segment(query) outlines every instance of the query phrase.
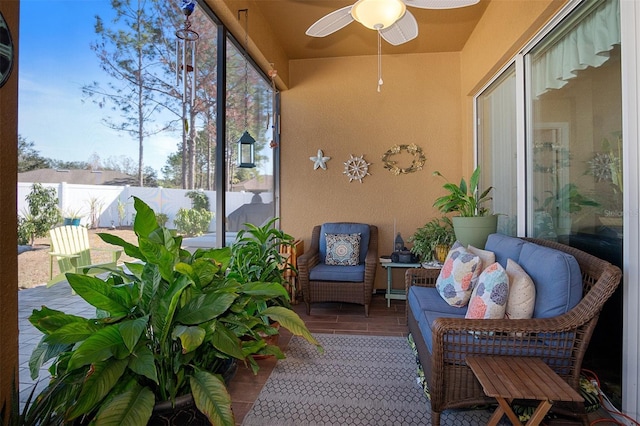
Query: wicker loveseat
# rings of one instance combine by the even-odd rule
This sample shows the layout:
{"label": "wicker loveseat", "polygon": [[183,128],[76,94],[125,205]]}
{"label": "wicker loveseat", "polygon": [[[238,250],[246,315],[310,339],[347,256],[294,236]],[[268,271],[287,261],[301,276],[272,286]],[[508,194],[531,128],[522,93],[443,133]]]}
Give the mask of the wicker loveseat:
{"label": "wicker loveseat", "polygon": [[[303,255],[298,257],[298,276],[308,314],[310,314],[311,304],[322,302],[343,302],[364,305],[365,314],[368,318],[378,257],[377,247],[378,243],[378,228],[373,225],[356,223],[339,222],[317,225],[313,229],[310,247]],[[329,265],[325,263],[327,252],[326,234],[353,234],[359,234],[361,239],[358,265],[348,266],[341,266]]]}
{"label": "wicker loveseat", "polygon": [[[572,255],[578,263],[582,280],[582,297],[577,304],[561,315],[543,318],[519,319],[464,319],[465,308],[457,308],[461,313],[453,313],[443,309],[444,313],[435,312],[439,303],[435,286],[439,271],[417,268],[407,270],[405,277],[408,297],[407,306],[407,318],[409,330],[415,343],[430,394],[433,425],[439,426],[441,412],[448,409],[463,408],[496,401],[485,396],[480,385],[465,361],[467,355],[491,355],[534,356],[542,359],[575,389],[579,389],[580,372],[584,356],[603,305],[616,289],[621,277],[620,269],[603,260],[571,247],[550,241],[523,238],[511,240],[524,244],[531,243]],[[546,283],[536,282],[535,275],[551,278],[544,261],[537,258],[528,260],[528,265],[538,265],[539,271],[524,270],[531,275],[537,289]],[[505,248],[498,244],[490,248],[491,235],[486,248],[496,251],[496,260],[502,264],[509,257],[519,262],[520,253],[499,252]],[[554,410],[579,416],[586,425],[587,419],[584,407],[554,405]],[[536,299],[537,305],[542,292],[538,292]]]}

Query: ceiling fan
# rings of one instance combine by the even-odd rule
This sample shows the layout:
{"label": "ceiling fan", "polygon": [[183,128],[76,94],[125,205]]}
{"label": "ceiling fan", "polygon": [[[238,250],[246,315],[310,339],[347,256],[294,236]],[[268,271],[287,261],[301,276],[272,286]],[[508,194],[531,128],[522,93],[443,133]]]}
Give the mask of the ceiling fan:
{"label": "ceiling fan", "polygon": [[358,0],[355,4],[341,8],[322,17],[307,29],[306,35],[316,37],[324,37],[341,29],[355,20],[368,28],[377,30],[382,38],[393,45],[399,45],[414,39],[418,34],[418,27],[416,19],[410,11],[406,10],[406,6],[427,9],[448,9],[468,6],[478,3],[480,0]]}
{"label": "ceiling fan", "polygon": [[336,10],[322,17],[307,29],[306,35],[316,37],[325,37],[343,28],[355,20],[370,29],[376,30],[378,34],[378,85],[377,89],[379,93],[383,82],[382,77],[381,54],[381,37],[394,46],[405,43],[417,37],[418,33],[418,24],[412,13],[406,9],[407,6],[428,9],[448,9],[468,6],[478,3],[480,0],[358,0],[355,4]]}

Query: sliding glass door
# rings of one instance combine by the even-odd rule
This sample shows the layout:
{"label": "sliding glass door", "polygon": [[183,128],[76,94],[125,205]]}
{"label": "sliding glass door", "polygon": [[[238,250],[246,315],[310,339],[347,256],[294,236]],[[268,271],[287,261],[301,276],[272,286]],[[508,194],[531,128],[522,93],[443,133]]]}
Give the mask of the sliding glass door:
{"label": "sliding glass door", "polygon": [[[622,170],[623,158],[621,64],[620,12],[618,0],[586,0],[565,13],[565,17],[547,28],[515,58],[512,64],[502,72],[476,97],[478,162],[485,174],[484,187],[495,186],[493,210],[502,214],[500,232],[512,235],[524,235],[553,240],[573,246],[621,266],[623,241],[623,197]],[[604,307],[585,359],[585,366],[596,370],[602,381],[602,387],[616,405],[620,406],[620,391],[622,360],[622,285]]]}

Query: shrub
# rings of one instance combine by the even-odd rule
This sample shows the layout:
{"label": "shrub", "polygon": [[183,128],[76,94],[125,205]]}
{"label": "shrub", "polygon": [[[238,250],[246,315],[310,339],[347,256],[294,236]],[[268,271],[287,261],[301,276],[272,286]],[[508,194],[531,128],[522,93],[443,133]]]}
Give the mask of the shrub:
{"label": "shrub", "polygon": [[30,242],[30,238],[34,230],[32,222],[28,221],[24,216],[18,216],[18,245],[28,245]]}
{"label": "shrub", "polygon": [[26,197],[28,207],[26,211],[22,213],[23,218],[18,223],[18,235],[25,234],[33,246],[35,238],[46,236],[47,232],[61,221],[61,217],[58,205],[58,200],[55,189],[51,188],[46,188],[38,183],[34,183],[31,191]]}
{"label": "shrub", "polygon": [[190,191],[185,194],[192,200],[192,209],[179,209],[174,220],[175,225],[179,233],[189,236],[194,236],[201,235],[208,231],[210,223],[214,216],[213,212],[209,211],[209,200],[206,194],[202,191]]}
{"label": "shrub", "polygon": [[156,215],[156,219],[159,227],[165,227],[169,219],[167,214],[163,213],[158,213]]}

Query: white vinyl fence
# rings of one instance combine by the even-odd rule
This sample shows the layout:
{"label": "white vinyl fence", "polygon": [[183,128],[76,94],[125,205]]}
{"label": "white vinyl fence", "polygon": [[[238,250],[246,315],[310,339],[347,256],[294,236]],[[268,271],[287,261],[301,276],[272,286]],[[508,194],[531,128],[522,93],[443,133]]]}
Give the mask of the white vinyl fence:
{"label": "white vinyl fence", "polygon": [[[70,212],[77,212],[81,217],[81,225],[90,225],[92,208],[98,219],[98,226],[106,228],[132,225],[135,212],[133,205],[133,196],[138,197],[146,203],[157,213],[165,213],[168,217],[167,227],[175,228],[173,221],[179,208],[191,208],[191,199],[185,195],[190,190],[120,186],[68,184],[64,183],[41,183],[45,187],[51,187],[55,189],[59,200],[59,206],[63,217]],[[254,196],[252,192],[227,192],[225,217],[246,204],[250,204]],[[22,216],[27,209],[26,197],[31,191],[33,183],[18,182],[18,214]],[[204,191],[208,197],[212,211],[216,214],[215,207],[216,191]],[[273,203],[273,193],[266,192],[260,194],[263,203]],[[219,215],[215,214],[209,228],[210,233],[215,231],[215,221]],[[124,215],[119,214],[119,205],[124,207]]]}

